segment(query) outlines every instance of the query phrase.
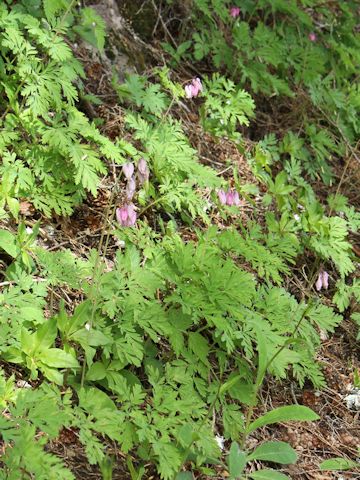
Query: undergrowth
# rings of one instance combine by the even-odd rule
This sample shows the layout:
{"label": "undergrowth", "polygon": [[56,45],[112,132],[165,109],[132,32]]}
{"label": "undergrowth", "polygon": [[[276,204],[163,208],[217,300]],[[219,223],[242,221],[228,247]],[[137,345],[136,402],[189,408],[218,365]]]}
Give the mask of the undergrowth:
{"label": "undergrowth", "polygon": [[[319,416],[302,405],[282,406],[260,416],[254,415],[263,383],[269,375],[279,382],[290,379],[302,387],[307,381],[320,390],[326,384],[317,354],[323,335],[335,332],[353,298],[360,299],[360,283],[354,274],[357,263],[350,237],[360,229],[360,215],[338,188],[326,201],[315,194],[311,181],[319,177],[329,186],[334,180],[329,159],[345,158],[345,170],[356,155],[360,98],[356,81],[359,37],[355,30],[354,2],[333,2],[330,10],[313,1],[248,1],[238,7],[222,0],[195,0],[193,15],[182,35],[188,37],[179,47],[165,46],[174,61],[197,61],[199,70],[207,58],[218,72],[194,79],[184,88],[167,67],[155,69],[151,76],[132,74],[122,83],[112,78],[124,121],[124,137],[111,142],[79,108],[79,99],[84,96],[84,70],[70,47],[77,35],[103,49],[106,25],[93,9],[80,9],[70,0],[40,1],[0,4],[1,148],[0,213],[4,227],[0,231],[2,289],[0,295],[0,356],[4,367],[0,377],[1,431],[3,446],[1,478],[73,479],[75,474],[48,448],[64,430],[75,432],[90,464],[98,464],[104,479],[112,479],[111,442],[124,454],[131,479],[144,478],[149,462],[163,479],[193,479],[193,472],[211,477],[221,465],[231,478],[278,479],[289,478],[278,470],[267,468],[267,462],[285,465],[297,461],[295,449],[283,442],[265,442],[252,450],[246,440],[256,429],[276,422],[317,420]],[[101,176],[106,175],[111,162],[113,167],[122,166],[107,209],[99,248],[80,258],[70,250],[49,251],[38,242],[41,220],[26,229],[20,206],[26,201],[45,216],[70,215],[87,194],[97,195]],[[247,160],[255,181],[247,184],[232,164],[225,174],[201,164],[179,112],[183,108],[198,111],[200,127],[216,141],[232,142]],[[269,103],[274,95],[296,107],[295,120],[281,137],[271,133],[247,145],[246,134],[256,120],[259,97]],[[304,263],[302,289],[288,289],[299,261]],[[254,205],[252,219],[240,215],[245,202]],[[359,312],[348,311],[359,324]],[[112,245],[118,246],[109,266]]]}

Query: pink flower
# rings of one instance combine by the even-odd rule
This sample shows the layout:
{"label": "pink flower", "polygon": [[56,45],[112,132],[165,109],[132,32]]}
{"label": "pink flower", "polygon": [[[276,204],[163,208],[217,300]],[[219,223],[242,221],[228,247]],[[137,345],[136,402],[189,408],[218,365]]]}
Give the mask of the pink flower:
{"label": "pink flower", "polygon": [[194,78],[191,83],[185,86],[185,93],[187,98],[192,98],[197,96],[203,89],[201,81],[199,78]]}
{"label": "pink flower", "polygon": [[134,167],[133,163],[125,163],[122,167],[123,172],[126,178],[129,179],[131,178],[134,172]]}
{"label": "pink flower", "polygon": [[230,206],[232,206],[234,203],[234,194],[230,189],[226,194],[226,204]]}
{"label": "pink flower", "polygon": [[240,15],[240,8],[235,6],[232,6],[230,9],[230,13],[231,17],[236,18]]}
{"label": "pink flower", "polygon": [[193,93],[192,86],[191,84],[185,86],[185,90],[186,98],[190,98],[189,99],[193,97]]}
{"label": "pink flower", "polygon": [[116,217],[121,226],[126,226],[130,227],[135,225],[137,217],[134,204],[130,203],[131,204],[116,209]]}
{"label": "pink flower", "polygon": [[329,276],[327,272],[321,270],[319,273],[318,278],[315,285],[317,291],[319,291],[323,288],[327,290],[329,285],[328,284]]}
{"label": "pink flower", "polygon": [[217,193],[220,204],[225,205],[227,201],[227,196],[224,190],[219,190]]}
{"label": "pink flower", "polygon": [[126,226],[128,215],[127,207],[123,207],[121,208],[117,208],[116,211],[116,216],[117,220],[122,226]]}
{"label": "pink flower", "polygon": [[310,32],[312,33],[309,33],[308,37],[311,42],[316,42],[317,38],[316,34],[314,32]]}
{"label": "pink flower", "polygon": [[128,200],[131,200],[133,197],[135,193],[136,189],[136,183],[133,177],[132,177],[129,179],[128,180],[126,188],[126,195]]}
{"label": "pink flower", "polygon": [[328,289],[328,284],[329,276],[327,272],[325,271],[324,270],[322,278],[323,286],[326,289]]}
{"label": "pink flower", "polygon": [[143,158],[141,158],[138,163],[138,167],[137,165],[138,171],[138,175],[140,183],[142,184],[147,181],[148,181],[150,172],[149,171],[146,160]]}
{"label": "pink flower", "polygon": [[132,204],[129,204],[127,209],[128,211],[128,226],[134,226],[136,222],[137,216],[134,204],[130,203]]}
{"label": "pink flower", "polygon": [[199,78],[196,78],[192,80],[193,92],[193,96],[197,96],[203,89],[201,81]]}
{"label": "pink flower", "polygon": [[237,206],[241,205],[240,204],[240,200],[238,192],[235,190],[233,194],[233,204]]}

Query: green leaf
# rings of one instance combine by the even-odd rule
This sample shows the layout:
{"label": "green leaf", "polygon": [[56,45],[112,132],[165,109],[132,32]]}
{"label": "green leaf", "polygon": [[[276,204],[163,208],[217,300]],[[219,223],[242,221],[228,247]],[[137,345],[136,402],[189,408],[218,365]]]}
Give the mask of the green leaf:
{"label": "green leaf", "polygon": [[264,469],[249,474],[249,477],[254,479],[257,480],[285,480],[290,478],[286,475],[281,473],[274,470],[268,469]]}
{"label": "green leaf", "polygon": [[335,457],[337,458],[330,459],[323,461],[320,465],[320,469],[323,470],[341,470],[339,471],[346,470],[356,468],[360,469],[360,463],[359,463],[339,457]]}
{"label": "green leaf", "polygon": [[101,362],[96,362],[91,365],[86,375],[86,379],[92,381],[96,381],[104,379],[106,375],[106,369],[103,363]]}
{"label": "green leaf", "polygon": [[35,335],[36,343],[36,349],[45,349],[50,347],[54,344],[57,334],[57,330],[56,319],[52,318],[47,321],[42,325],[40,327],[37,331]]}
{"label": "green leaf", "polygon": [[79,366],[78,361],[70,354],[60,349],[56,348],[52,348],[41,351],[39,359],[41,362],[50,367],[61,368],[75,368]]}
{"label": "green leaf", "polygon": [[14,258],[18,255],[18,248],[16,244],[16,237],[10,232],[6,230],[0,230],[0,249],[4,250],[7,254]]}
{"label": "green leaf", "polygon": [[225,393],[234,386],[235,386],[238,381],[241,380],[242,376],[238,374],[234,376],[222,384],[222,385],[219,390],[219,394],[222,395]]}
{"label": "green leaf", "polygon": [[194,476],[193,476],[192,472],[182,472],[178,473],[175,479],[176,480],[194,480]]}
{"label": "green leaf", "polygon": [[279,441],[270,441],[263,444],[256,448],[254,452],[247,457],[247,461],[254,460],[260,460],[273,462],[283,464],[291,464],[297,462],[297,453],[288,443]]}
{"label": "green leaf", "polygon": [[204,337],[199,333],[194,332],[190,332],[189,335],[189,348],[199,357],[202,362],[206,364],[208,363],[207,356],[209,351],[209,347],[208,343]]}
{"label": "green leaf", "polygon": [[259,386],[261,385],[263,380],[266,373],[267,363],[267,347],[266,340],[263,333],[257,325],[254,325],[254,327],[258,344],[257,346],[258,354],[258,368],[256,381],[256,385]]}
{"label": "green leaf", "polygon": [[293,421],[311,421],[318,420],[320,417],[314,412],[309,408],[304,406],[298,405],[291,405],[277,408],[271,411],[260,417],[250,424],[247,433],[250,433],[256,429],[261,427],[267,425],[280,422]]}
{"label": "green leaf", "polygon": [[230,478],[235,480],[235,479],[240,477],[245,467],[247,462],[245,452],[241,451],[239,445],[234,441],[231,446],[230,451],[228,458],[228,464],[229,468]]}

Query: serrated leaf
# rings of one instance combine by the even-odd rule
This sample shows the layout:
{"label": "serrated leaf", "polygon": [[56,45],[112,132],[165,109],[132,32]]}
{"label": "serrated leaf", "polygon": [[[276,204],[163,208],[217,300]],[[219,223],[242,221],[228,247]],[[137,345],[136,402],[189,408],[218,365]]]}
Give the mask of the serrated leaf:
{"label": "serrated leaf", "polygon": [[200,333],[194,332],[190,332],[188,341],[189,343],[189,347],[200,359],[203,363],[207,364],[208,362],[207,357],[209,350],[209,346],[207,341]]}

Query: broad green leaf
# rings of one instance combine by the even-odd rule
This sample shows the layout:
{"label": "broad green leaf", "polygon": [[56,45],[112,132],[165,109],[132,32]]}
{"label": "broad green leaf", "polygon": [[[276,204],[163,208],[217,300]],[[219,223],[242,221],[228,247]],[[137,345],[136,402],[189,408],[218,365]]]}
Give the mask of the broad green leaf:
{"label": "broad green leaf", "polygon": [[228,458],[228,464],[229,468],[230,478],[234,480],[240,477],[246,465],[246,454],[242,451],[240,449],[239,445],[234,441],[231,446]]}
{"label": "broad green leaf", "polygon": [[96,362],[91,365],[86,375],[86,379],[92,381],[96,381],[104,379],[106,375],[106,369],[103,363],[101,362]]}
{"label": "broad green leaf", "polygon": [[320,469],[323,470],[340,470],[340,471],[344,470],[353,469],[355,468],[360,469],[360,463],[359,463],[339,457],[338,457],[323,461],[320,465]]}
{"label": "broad green leaf", "polygon": [[69,336],[78,331],[80,327],[84,325],[90,320],[91,316],[92,309],[93,307],[90,300],[86,300],[80,304],[76,307],[73,315],[70,320],[66,325],[66,329],[65,333]]}
{"label": "broad green leaf", "polygon": [[35,336],[36,342],[36,349],[44,349],[48,348],[54,344],[57,334],[57,330],[56,319],[57,318],[53,317],[40,326],[40,327],[36,332]]}
{"label": "broad green leaf", "polygon": [[76,341],[80,343],[83,347],[87,345],[95,347],[97,346],[106,345],[112,343],[112,339],[106,336],[100,331],[92,328],[89,330],[83,328],[74,333],[70,337],[71,339]]}
{"label": "broad green leaf", "polygon": [[178,473],[175,479],[176,480],[194,480],[194,476],[193,476],[192,472],[182,472]]}
{"label": "broad green leaf", "polygon": [[314,412],[310,408],[300,405],[293,405],[289,406],[285,406],[277,408],[271,411],[260,417],[250,424],[249,428],[247,433],[250,433],[256,429],[261,427],[267,425],[280,422],[293,421],[311,421],[318,420],[320,417]]}
{"label": "broad green leaf", "polygon": [[61,368],[75,368],[79,366],[78,361],[70,354],[60,349],[56,348],[50,348],[39,352],[39,360],[46,365],[50,367]]}
{"label": "broad green leaf", "polygon": [[286,475],[271,469],[264,469],[249,474],[249,477],[255,480],[289,480],[289,477]]}
{"label": "broad green leaf", "polygon": [[254,460],[260,460],[274,462],[282,464],[291,464],[297,462],[297,453],[288,443],[279,441],[270,441],[263,444],[256,448],[254,452],[247,457],[247,461]]}
{"label": "broad green leaf", "polygon": [[6,230],[0,230],[0,249],[4,250],[7,254],[14,258],[18,255],[18,248],[16,244],[16,237],[10,232]]}

